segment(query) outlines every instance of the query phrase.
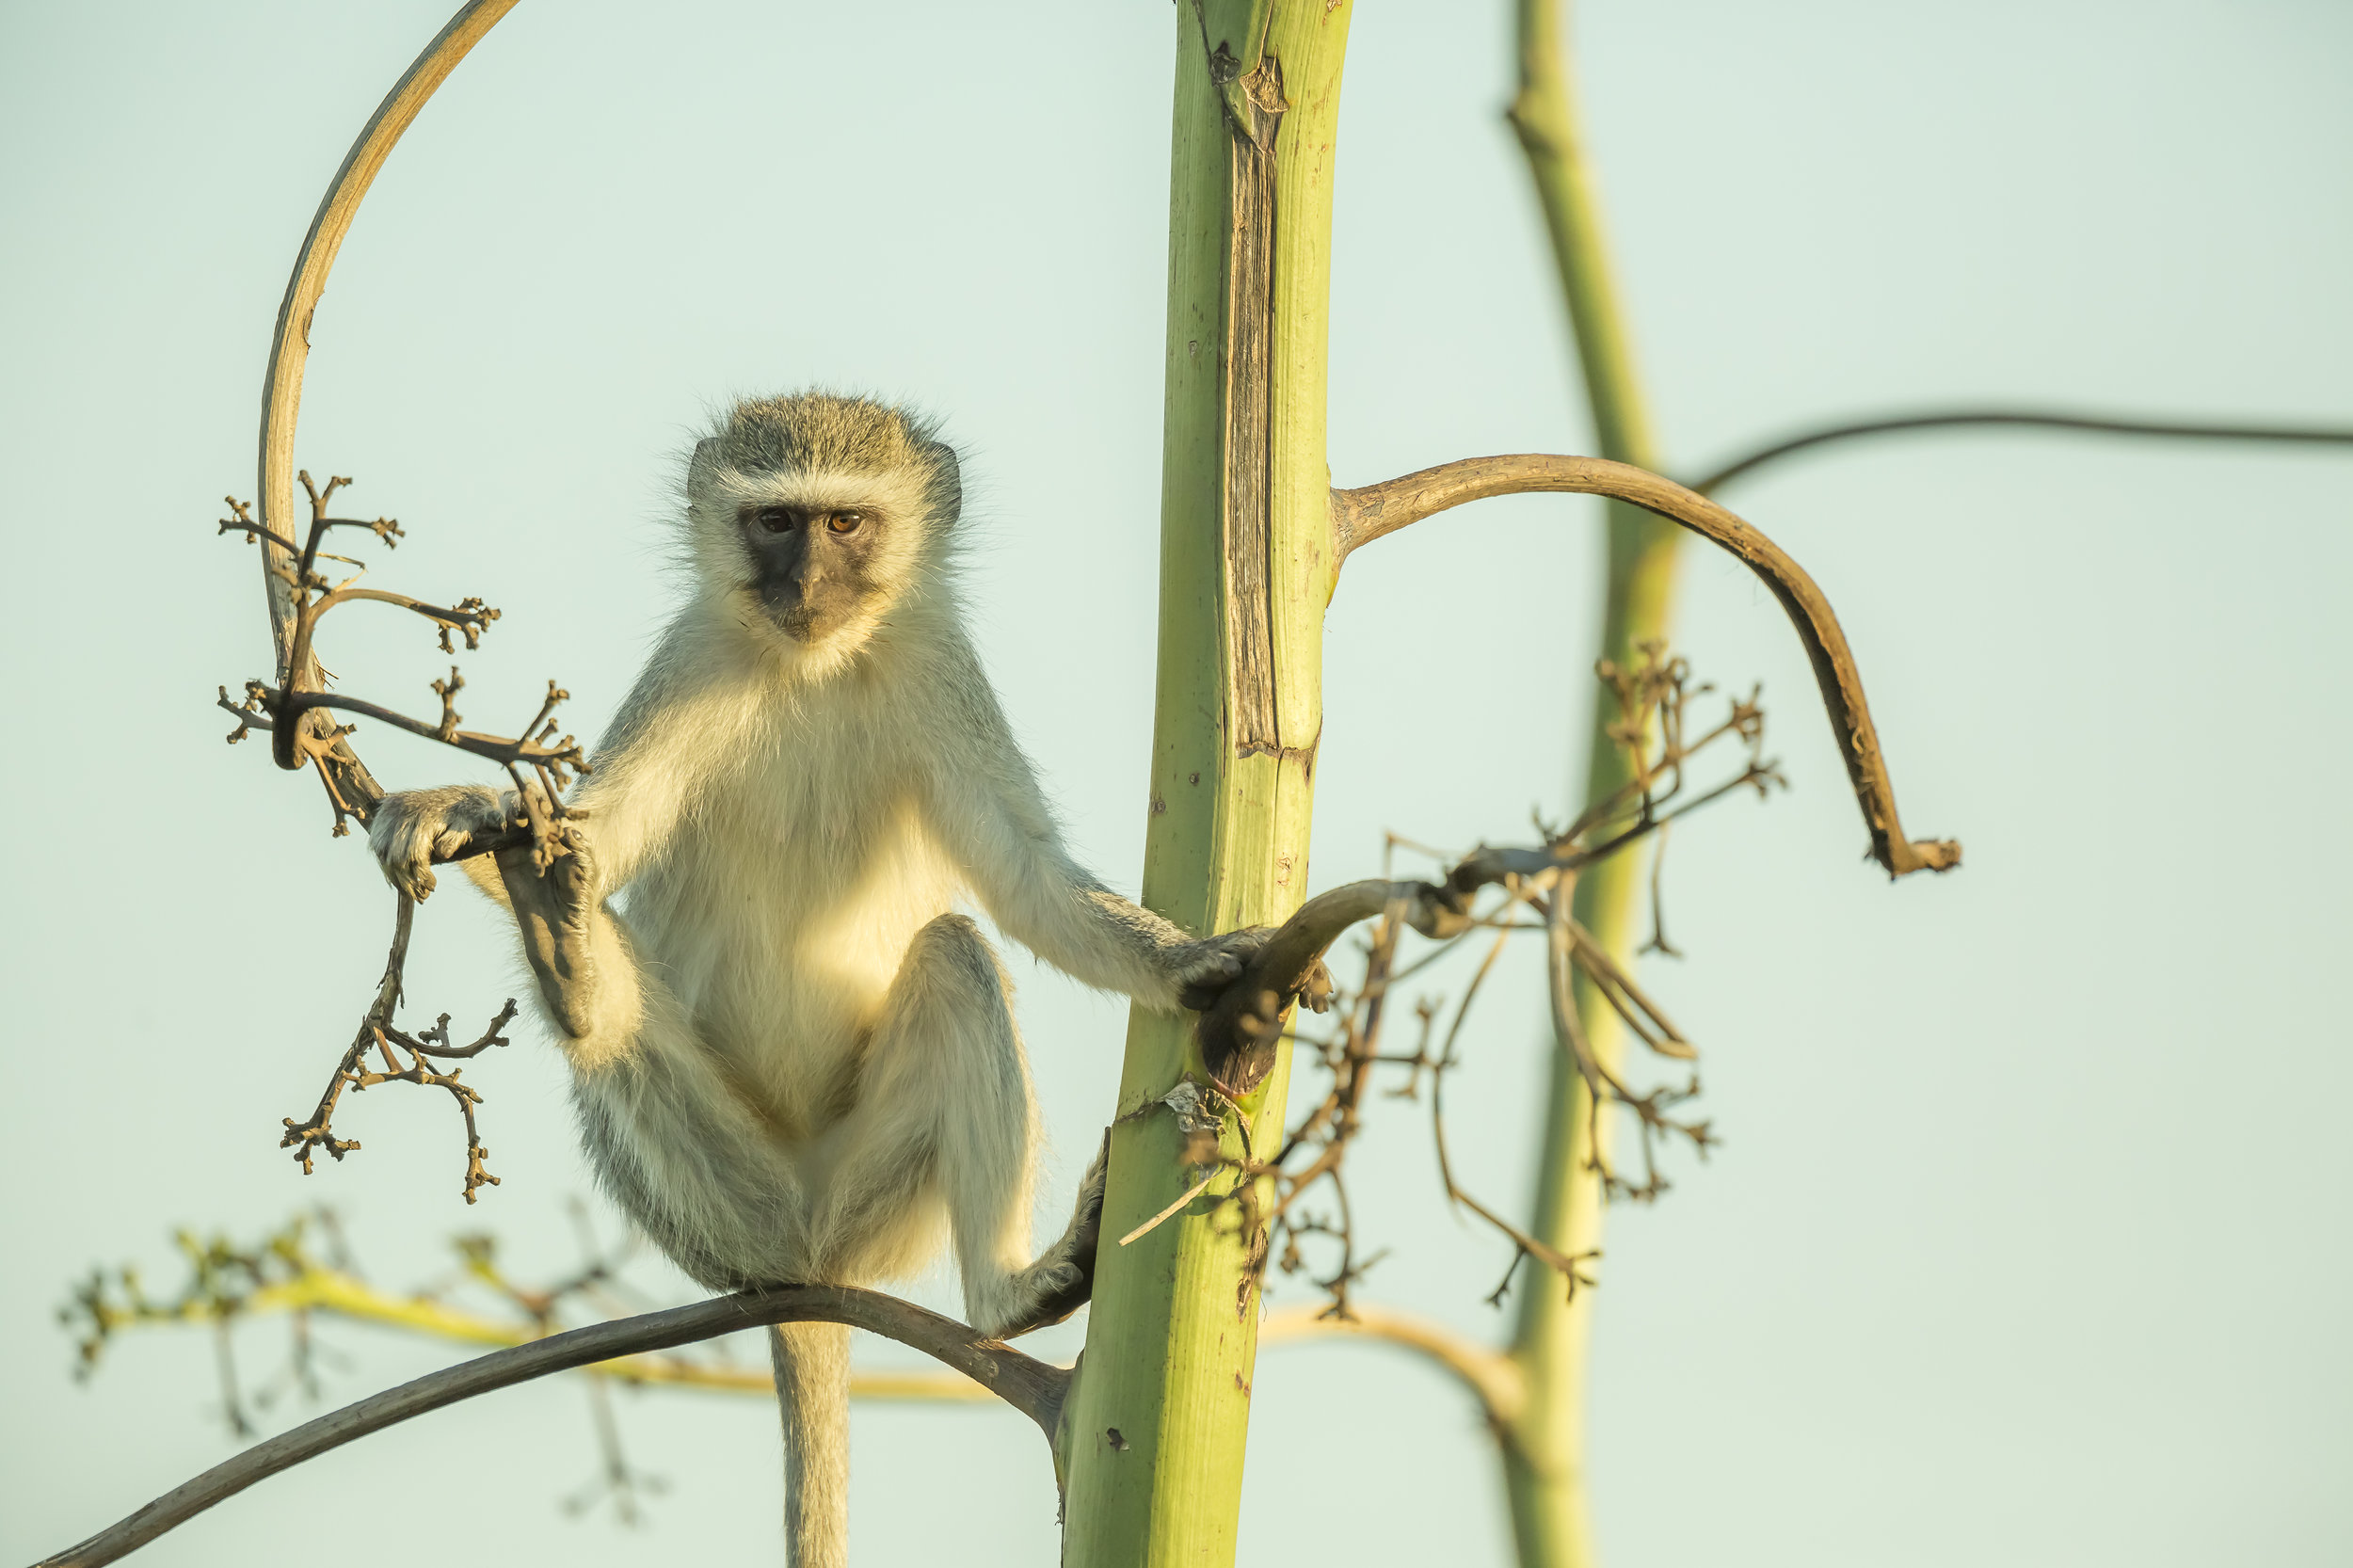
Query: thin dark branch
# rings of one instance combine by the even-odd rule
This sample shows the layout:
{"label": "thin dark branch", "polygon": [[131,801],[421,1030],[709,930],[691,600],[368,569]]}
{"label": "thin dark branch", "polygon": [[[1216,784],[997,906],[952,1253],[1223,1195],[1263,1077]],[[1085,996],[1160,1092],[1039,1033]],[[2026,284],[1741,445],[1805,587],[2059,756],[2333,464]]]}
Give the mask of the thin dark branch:
{"label": "thin dark branch", "polygon": [[1432,1121],[1435,1157],[1443,1188],[1450,1201],[1462,1202],[1461,1191],[1454,1178],[1452,1163],[1445,1128],[1442,1096],[1442,1074],[1458,1062],[1456,1048],[1459,1035],[1481,989],[1511,937],[1508,930],[1498,936],[1469,982],[1448,1032],[1444,1045],[1432,1066]]}
{"label": "thin dark branch", "polygon": [[1340,556],[1439,511],[1495,495],[1529,492],[1586,493],[1616,498],[1668,519],[1737,556],[1773,591],[1805,646],[1871,839],[1872,855],[1894,877],[1921,869],[1946,871],[1960,863],[1961,847],[1953,840],[1908,840],[1902,832],[1892,786],[1853,657],[1827,597],[1796,561],[1748,522],[1702,495],[1647,471],[1605,459],[1545,455],[1513,455],[1462,460],[1369,487],[1331,492],[1336,546]]}
{"label": "thin dark branch", "polygon": [[1571,1298],[1579,1287],[1594,1283],[1578,1266],[1600,1256],[1597,1251],[1566,1256],[1508,1221],[1462,1188],[1455,1178],[1446,1130],[1443,1102],[1444,1073],[1460,1063],[1455,1049],[1460,1033],[1483,984],[1510,940],[1514,927],[1501,930],[1469,983],[1441,1048],[1431,1065],[1431,1119],[1435,1155],[1443,1188],[1449,1202],[1465,1208],[1514,1244],[1513,1262],[1489,1301],[1497,1305],[1521,1257],[1534,1256],[1560,1274]]}
{"label": "thin dark branch", "polygon": [[[441,724],[422,721],[364,699],[320,692],[281,693],[264,687],[266,710],[281,718],[289,711],[296,715],[318,710],[331,710],[372,718],[421,738],[440,742],[504,765],[536,766],[545,762],[557,762],[583,772],[584,760],[568,735],[555,746],[539,745],[531,737],[512,738],[467,730],[444,729]],[[270,728],[257,723],[253,728]]]}
{"label": "thin dark branch", "polygon": [[471,1360],[359,1401],[256,1446],[191,1480],[108,1528],[40,1562],[35,1568],[91,1568],[113,1561],[260,1480],[375,1432],[479,1395],[616,1357],[663,1351],[757,1326],[800,1321],[837,1321],[868,1330],[920,1350],[976,1381],[1036,1422],[1050,1443],[1072,1374],[985,1337],[965,1325],[883,1292],[825,1286],[779,1286],[582,1328]]}
{"label": "thin dark branch", "polygon": [[[395,929],[377,990],[310,1118],[300,1124],[285,1116],[280,1148],[292,1148],[305,1175],[313,1174],[313,1152],[322,1149],[338,1161],[361,1148],[359,1141],[336,1137],[331,1122],[344,1093],[396,1081],[445,1089],[459,1110],[467,1137],[467,1168],[462,1191],[466,1203],[474,1204],[479,1187],[501,1184],[487,1169],[488,1151],[480,1139],[474,1110],[483,1096],[461,1080],[460,1068],[440,1074],[427,1065],[428,1059],[470,1059],[493,1047],[509,1043],[501,1032],[518,1013],[511,997],[476,1041],[465,1046],[453,1046],[448,1033],[449,1014],[441,1014],[434,1026],[412,1036],[392,1022],[403,997],[405,963],[413,926],[414,903],[405,891],[396,895]],[[371,1049],[379,1053],[385,1064],[381,1072],[362,1065]],[[408,1050],[411,1060],[403,1064],[393,1048]]]}
{"label": "thin dark branch", "polygon": [[1705,496],[1783,458],[1821,446],[1865,437],[1945,428],[2020,427],[2149,438],[2332,445],[2353,444],[2353,428],[2145,420],[2023,409],[1960,409],[1838,424],[1808,431],[1746,454],[1689,485],[1690,489]]}
{"label": "thin dark branch", "polygon": [[[1540,846],[1480,846],[1456,863],[1438,883],[1368,879],[1325,891],[1307,901],[1272,935],[1246,969],[1201,1016],[1196,1026],[1204,1059],[1225,1094],[1244,1095],[1265,1077],[1279,1051],[1282,1012],[1320,970],[1323,954],[1352,926],[1385,911],[1423,936],[1446,944],[1469,931],[1512,920],[1512,904],[1481,918],[1471,913],[1472,899],[1483,887],[1500,884],[1519,889],[1577,872],[1744,787],[1763,791],[1780,778],[1772,763],[1760,760],[1764,716],[1753,698],[1732,702],[1735,717],[1708,729],[1694,743],[1682,738],[1688,676],[1682,664],[1652,647],[1643,664],[1618,682],[1618,699],[1657,715],[1667,739],[1657,756],[1642,758],[1616,814],[1593,810]],[[1688,763],[1705,748],[1736,740],[1749,747],[1748,763],[1729,780],[1681,800]],[[1626,1000],[1661,1025],[1657,1031],[1637,1023],[1646,1042],[1665,1055],[1680,1055],[1685,1042],[1634,993]],[[1640,750],[1643,726],[1627,729],[1627,744]]]}
{"label": "thin dark branch", "polygon": [[224,501],[233,513],[232,518],[218,520],[217,534],[224,534],[233,530],[241,530],[249,543],[264,541],[288,554],[296,553],[298,548],[291,541],[254,520],[250,514],[250,504],[239,501],[232,496],[225,496]]}

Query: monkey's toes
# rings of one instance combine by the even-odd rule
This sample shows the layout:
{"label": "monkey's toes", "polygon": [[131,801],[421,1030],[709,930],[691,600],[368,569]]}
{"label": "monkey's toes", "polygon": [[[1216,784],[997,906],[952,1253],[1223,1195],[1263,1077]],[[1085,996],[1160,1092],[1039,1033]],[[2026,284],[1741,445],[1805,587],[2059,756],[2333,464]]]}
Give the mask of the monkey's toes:
{"label": "monkey's toes", "polygon": [[1009,1340],[1066,1320],[1092,1298],[1093,1261],[1091,1253],[1083,1264],[1076,1262],[1039,1263],[1029,1273],[1038,1289],[1028,1309],[1015,1314],[1012,1320],[990,1336],[1002,1340]]}

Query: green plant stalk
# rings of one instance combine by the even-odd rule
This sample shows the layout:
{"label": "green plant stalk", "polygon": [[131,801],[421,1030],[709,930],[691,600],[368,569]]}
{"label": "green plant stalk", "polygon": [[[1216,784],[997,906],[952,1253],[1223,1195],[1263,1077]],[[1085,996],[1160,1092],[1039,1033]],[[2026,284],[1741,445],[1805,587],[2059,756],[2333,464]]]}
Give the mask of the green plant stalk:
{"label": "green plant stalk", "polygon": [[[1659,463],[1602,230],[1594,182],[1577,130],[1560,0],[1519,0],[1517,40],[1521,86],[1508,114],[1527,156],[1553,249],[1601,456],[1657,471]],[[1527,1398],[1501,1448],[1520,1568],[1588,1568],[1596,1560],[1586,1481],[1585,1400],[1593,1293],[1586,1289],[1568,1299],[1558,1279],[1541,1277],[1529,1264],[1511,1353],[1526,1380]],[[1571,1256],[1600,1249],[1605,1196],[1593,1164],[1609,1154],[1606,1118],[1595,1140],[1589,1092],[1564,1047],[1555,1042],[1532,1233]],[[1628,664],[1641,642],[1665,635],[1672,614],[1679,530],[1632,507],[1612,502],[1609,507],[1606,600],[1599,657]],[[1645,856],[1631,852],[1595,866],[1577,884],[1575,915],[1622,964],[1630,961]],[[1607,709],[1597,704],[1589,744],[1587,799],[1600,799],[1627,781],[1627,759],[1606,732]],[[1615,1014],[1580,975],[1578,1014],[1594,1051],[1614,1067],[1623,1053],[1624,1035]]]}
{"label": "green plant stalk", "polygon": [[[1321,699],[1321,624],[1337,569],[1329,518],[1325,423],[1332,156],[1351,5],[1315,0],[1179,0],[1172,181],[1158,688],[1144,902],[1191,930],[1206,932],[1284,920],[1304,897]],[[1175,1112],[1161,1102],[1183,1081],[1209,1081],[1189,1021],[1136,1011],[1128,1032],[1087,1346],[1065,1411],[1057,1457],[1065,1485],[1064,1561],[1078,1568],[1233,1561],[1258,1320],[1253,1254],[1265,1243],[1247,1203],[1218,1203],[1232,1176],[1128,1244],[1119,1240],[1159,1213],[1197,1179]],[[1258,1155],[1271,1154],[1282,1130],[1288,1057],[1223,1125],[1221,1153],[1242,1156],[1241,1120]]]}

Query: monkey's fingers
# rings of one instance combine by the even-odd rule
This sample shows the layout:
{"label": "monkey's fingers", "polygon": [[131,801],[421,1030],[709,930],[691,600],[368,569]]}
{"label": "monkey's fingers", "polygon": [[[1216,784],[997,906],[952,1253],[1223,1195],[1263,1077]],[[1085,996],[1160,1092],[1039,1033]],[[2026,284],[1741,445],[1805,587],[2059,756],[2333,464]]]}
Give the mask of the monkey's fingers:
{"label": "monkey's fingers", "polygon": [[393,853],[379,856],[379,868],[388,885],[415,901],[423,903],[439,884],[429,862],[424,856]]}

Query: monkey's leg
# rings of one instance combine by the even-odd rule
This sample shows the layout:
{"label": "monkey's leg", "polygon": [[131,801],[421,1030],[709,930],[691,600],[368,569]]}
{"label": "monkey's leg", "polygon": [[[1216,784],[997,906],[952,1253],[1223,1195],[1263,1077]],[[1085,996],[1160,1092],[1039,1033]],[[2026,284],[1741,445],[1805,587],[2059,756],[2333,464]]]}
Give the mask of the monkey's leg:
{"label": "monkey's leg", "polygon": [[[613,920],[596,904],[596,869],[587,844],[580,842],[541,872],[530,848],[500,850],[494,856],[500,882],[551,1021],[573,1040],[591,1035],[609,1014],[632,1012],[637,1000],[633,961],[621,952]],[[470,865],[469,872],[487,888],[488,881]],[[600,969],[614,971],[606,984],[600,985]]]}
{"label": "monkey's leg", "polygon": [[731,1289],[752,1283],[824,1280],[809,1247],[802,1175],[758,1113],[728,1079],[657,968],[642,962],[623,920],[593,898],[594,869],[584,851],[560,856],[543,876],[525,849],[498,854],[497,869],[540,993],[541,1012],[554,1031],[571,1071],[584,1144],[604,1187],[645,1233],[691,1276],[712,1288]]}
{"label": "monkey's leg", "polygon": [[1042,1256],[1033,1256],[1030,1241],[1031,1203],[1040,1135],[1028,1068],[1010,1004],[1010,984],[995,954],[970,919],[944,914],[918,933],[890,988],[860,1075],[856,1109],[826,1135],[832,1168],[812,1217],[812,1243],[823,1262],[853,1278],[868,1272],[856,1254],[869,1248],[879,1264],[900,1216],[917,1211],[924,1187],[934,1185],[944,1201],[961,1272],[968,1320],[984,1333],[1000,1336],[1064,1316],[1081,1302],[1094,1249],[1089,1211],[1099,1213],[1099,1178],[1093,1206],[1084,1200],[1069,1232]]}

